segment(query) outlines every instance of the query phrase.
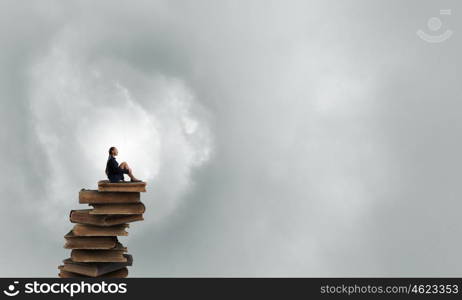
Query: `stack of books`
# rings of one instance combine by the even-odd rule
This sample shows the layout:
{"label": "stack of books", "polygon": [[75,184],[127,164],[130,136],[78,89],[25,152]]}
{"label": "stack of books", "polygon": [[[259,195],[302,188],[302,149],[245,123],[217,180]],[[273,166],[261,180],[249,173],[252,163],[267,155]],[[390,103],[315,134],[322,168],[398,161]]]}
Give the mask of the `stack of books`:
{"label": "stack of books", "polygon": [[128,271],[127,267],[132,265],[133,259],[131,255],[127,253],[127,248],[119,242],[118,236],[127,236],[128,232],[126,230],[131,222],[142,221],[145,208],[144,204],[140,201],[140,192],[146,192],[146,182],[123,182],[111,183],[106,180],[100,180],[98,184],[98,190],[92,190],[82,189],[79,193],[79,203],[88,205],[93,208],[88,209],[70,210],[70,221],[76,225],[64,236],[66,242],[64,248],[71,249],[70,258],[63,260],[63,265],[58,266],[60,278],[84,277],[97,277],[124,278],[128,276]]}

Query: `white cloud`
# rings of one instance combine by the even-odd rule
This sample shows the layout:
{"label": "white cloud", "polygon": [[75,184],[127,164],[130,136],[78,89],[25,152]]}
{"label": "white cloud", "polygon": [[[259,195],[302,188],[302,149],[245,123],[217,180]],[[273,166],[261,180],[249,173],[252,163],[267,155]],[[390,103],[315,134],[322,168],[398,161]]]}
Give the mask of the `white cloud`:
{"label": "white cloud", "polygon": [[[205,163],[211,155],[211,138],[204,109],[195,101],[193,92],[181,80],[164,76],[160,74],[148,75],[127,67],[121,61],[111,60],[89,63],[80,48],[79,52],[73,51],[74,44],[72,31],[68,29],[65,34],[57,36],[48,54],[40,59],[31,71],[31,83],[30,104],[37,136],[46,154],[51,173],[47,175],[47,192],[34,208],[42,212],[41,219],[53,229],[63,233],[63,228],[54,226],[63,220],[69,210],[77,208],[77,194],[80,188],[96,188],[96,181],[105,178],[104,170],[107,157],[107,151],[110,146],[117,146],[119,150],[118,162],[127,161],[134,170],[136,176],[148,182],[148,192],[141,197],[147,206],[148,221],[159,221],[174,211],[191,183],[191,169]],[[135,86],[125,79],[138,78]]]}

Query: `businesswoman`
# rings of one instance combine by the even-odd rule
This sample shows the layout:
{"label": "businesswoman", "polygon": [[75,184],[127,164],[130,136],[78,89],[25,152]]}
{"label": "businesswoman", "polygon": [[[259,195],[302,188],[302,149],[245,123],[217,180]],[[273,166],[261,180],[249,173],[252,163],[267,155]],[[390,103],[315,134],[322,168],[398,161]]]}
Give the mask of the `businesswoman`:
{"label": "businesswoman", "polygon": [[109,151],[109,156],[107,162],[106,169],[105,171],[110,182],[115,182],[124,181],[124,174],[127,174],[130,178],[132,182],[141,182],[141,180],[137,179],[133,174],[132,170],[126,162],[123,162],[119,165],[115,158],[118,154],[118,149],[115,147],[110,147]]}

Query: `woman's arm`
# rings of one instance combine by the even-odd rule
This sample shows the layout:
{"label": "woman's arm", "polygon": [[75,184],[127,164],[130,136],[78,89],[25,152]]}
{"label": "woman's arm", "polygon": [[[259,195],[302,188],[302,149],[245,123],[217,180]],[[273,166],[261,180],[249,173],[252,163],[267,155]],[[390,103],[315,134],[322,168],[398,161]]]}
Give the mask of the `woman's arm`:
{"label": "woman's arm", "polygon": [[128,169],[124,169],[120,168],[118,164],[115,159],[111,159],[109,162],[109,173],[118,174],[128,174]]}

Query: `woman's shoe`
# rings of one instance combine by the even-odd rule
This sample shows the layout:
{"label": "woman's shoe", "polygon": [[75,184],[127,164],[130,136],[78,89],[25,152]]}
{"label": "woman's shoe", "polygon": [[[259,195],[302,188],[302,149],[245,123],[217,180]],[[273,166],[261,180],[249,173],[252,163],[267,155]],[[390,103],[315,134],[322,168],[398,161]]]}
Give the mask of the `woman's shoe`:
{"label": "woman's shoe", "polygon": [[134,182],[142,182],[142,180],[136,179],[132,179],[129,181]]}

